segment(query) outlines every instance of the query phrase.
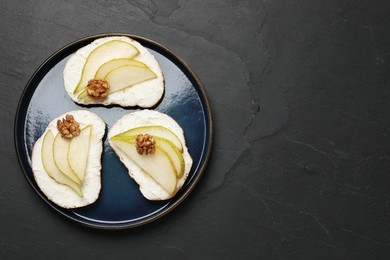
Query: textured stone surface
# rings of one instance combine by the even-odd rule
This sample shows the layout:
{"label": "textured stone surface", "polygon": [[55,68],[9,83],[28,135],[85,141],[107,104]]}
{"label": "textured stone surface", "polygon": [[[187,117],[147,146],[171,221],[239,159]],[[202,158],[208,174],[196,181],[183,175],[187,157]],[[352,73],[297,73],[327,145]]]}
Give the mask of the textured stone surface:
{"label": "textured stone surface", "polygon": [[[0,85],[1,122],[0,159],[2,168],[0,178],[0,259],[52,259],[57,257],[79,259],[93,258],[100,259],[390,259],[390,123],[389,119],[390,103],[390,47],[389,18],[390,4],[386,1],[351,0],[255,1],[140,1],[19,1],[0,1]],[[185,202],[164,218],[141,228],[116,232],[93,230],[71,223],[55,213],[35,194],[21,173],[13,146],[13,122],[18,100],[28,79],[43,61],[62,46],[85,36],[105,32],[123,32],[141,35],[162,43],[183,58],[203,82],[213,110],[215,130],[213,153],[205,174],[198,186]]]}

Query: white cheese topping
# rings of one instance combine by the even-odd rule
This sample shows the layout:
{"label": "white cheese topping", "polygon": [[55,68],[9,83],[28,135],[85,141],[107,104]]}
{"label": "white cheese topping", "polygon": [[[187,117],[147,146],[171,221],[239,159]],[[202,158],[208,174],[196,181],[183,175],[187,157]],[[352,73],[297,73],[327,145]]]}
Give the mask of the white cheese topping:
{"label": "white cheese topping", "polygon": [[128,37],[117,36],[115,37],[108,37],[97,39],[90,44],[80,49],[72,55],[66,64],[63,72],[65,89],[68,94],[75,103],[84,104],[77,99],[77,95],[73,94],[73,92],[79,81],[81,76],[83,67],[90,53],[97,47],[111,40],[120,40],[131,44],[139,50],[139,54],[133,59],[145,63],[157,76],[157,78],[140,83],[118,92],[110,94],[107,98],[102,101],[92,101],[87,104],[99,104],[106,105],[115,104],[126,107],[140,106],[141,107],[146,108],[154,106],[162,97],[164,93],[164,79],[162,71],[158,63],[152,54],[138,42]]}
{"label": "white cheese topping", "polygon": [[190,171],[193,162],[191,157],[185,144],[185,140],[183,131],[176,121],[167,115],[157,111],[147,110],[143,110],[127,114],[124,116],[113,125],[108,134],[109,139],[113,136],[139,126],[158,125],[163,126],[172,131],[179,139],[183,145],[183,155],[185,166],[183,177],[178,179],[175,191],[172,195],[168,194],[163,188],[129,158],[121,152],[119,148],[116,147],[114,142],[110,141],[110,144],[122,162],[127,168],[130,176],[139,184],[141,193],[149,200],[165,200],[173,197],[183,185]]}
{"label": "white cheese topping", "polygon": [[[101,187],[101,156],[103,147],[102,143],[102,139],[105,132],[105,123],[94,113],[84,110],[78,110],[74,111],[71,111],[58,117],[51,121],[45,131],[35,144],[33,148],[32,157],[32,167],[35,180],[40,189],[47,197],[50,200],[56,204],[64,208],[75,208],[88,205],[96,201],[99,195]],[[56,125],[58,120],[64,118],[66,114],[71,114],[80,125],[80,129],[81,129],[88,125],[92,125],[92,134],[90,144],[89,154],[85,177],[81,188],[83,193],[83,197],[80,196],[68,186],[58,183],[47,174],[43,166],[41,152],[43,139],[46,133],[51,130],[55,136],[58,132]]]}

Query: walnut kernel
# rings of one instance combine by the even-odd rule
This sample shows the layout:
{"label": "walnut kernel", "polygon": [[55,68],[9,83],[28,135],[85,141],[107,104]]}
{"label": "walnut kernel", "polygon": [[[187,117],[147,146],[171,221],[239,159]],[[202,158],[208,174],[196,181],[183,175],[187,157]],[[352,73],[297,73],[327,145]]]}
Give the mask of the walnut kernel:
{"label": "walnut kernel", "polygon": [[87,90],[88,95],[94,98],[103,99],[107,97],[108,93],[108,91],[110,87],[107,81],[103,79],[93,79],[88,81]]}
{"label": "walnut kernel", "polygon": [[57,128],[60,133],[61,133],[61,137],[66,139],[70,139],[80,134],[80,130],[79,123],[78,123],[75,121],[73,116],[69,114],[66,114],[65,118],[64,118],[61,120],[57,120]]}
{"label": "walnut kernel", "polygon": [[145,155],[152,154],[156,153],[155,152],[155,141],[152,135],[146,134],[139,134],[136,139],[136,149],[139,154],[142,155],[145,153]]}

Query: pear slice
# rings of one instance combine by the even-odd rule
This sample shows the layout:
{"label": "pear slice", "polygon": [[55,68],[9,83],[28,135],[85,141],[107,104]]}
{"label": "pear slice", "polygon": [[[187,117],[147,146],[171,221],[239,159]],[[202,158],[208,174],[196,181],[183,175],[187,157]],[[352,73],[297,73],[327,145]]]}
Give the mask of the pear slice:
{"label": "pear slice", "polygon": [[93,79],[97,71],[101,65],[113,59],[126,57],[127,58],[132,58],[139,54],[138,49],[131,44],[123,41],[117,40],[113,40],[105,43],[97,47],[91,52],[87,58],[83,67],[80,79],[78,83],[74,89],[73,94],[75,94],[85,89],[89,80]]}
{"label": "pear slice", "polygon": [[70,166],[68,162],[68,153],[70,142],[70,140],[63,138],[62,138],[60,133],[58,133],[54,139],[53,145],[52,150],[53,148],[53,153],[54,161],[59,170],[65,174],[65,175],[78,184],[82,183]]}
{"label": "pear slice", "polygon": [[110,71],[111,71],[121,66],[127,65],[131,65],[138,66],[146,68],[148,66],[147,65],[139,61],[133,59],[127,58],[117,58],[119,59],[114,59],[107,62],[100,66],[96,73],[94,78],[97,79],[104,79]]}
{"label": "pear slice", "polygon": [[154,154],[145,155],[141,155],[137,152],[134,144],[128,142],[124,142],[117,140],[112,140],[116,147],[120,150],[139,167],[147,174],[159,184],[168,194],[173,194],[175,191],[177,183],[176,173],[169,159],[169,156],[164,150],[157,148]]}
{"label": "pear slice", "polygon": [[[167,154],[169,160],[175,171],[177,177],[180,178],[183,176],[185,166],[184,165],[184,159],[182,154],[176,146],[170,141],[164,138],[158,136],[154,136],[152,137],[156,140],[155,141],[156,148],[161,150],[166,154]],[[118,135],[110,138],[112,139],[110,140],[115,140],[119,141],[126,142],[135,146],[136,144],[136,140],[137,136],[128,136]],[[146,133],[150,134],[149,132]]]}
{"label": "pear slice", "polygon": [[183,150],[183,146],[180,140],[179,139],[172,131],[165,127],[158,125],[152,125],[150,126],[142,126],[131,129],[125,132],[123,132],[115,136],[136,136],[139,134],[145,134],[147,133],[151,135],[160,137],[168,140],[174,144],[182,154]]}
{"label": "pear slice", "polygon": [[185,166],[184,165],[184,159],[182,154],[179,150],[173,143],[166,139],[158,136],[154,136],[154,137],[156,144],[157,149],[160,149],[164,151],[169,157],[171,163],[174,166],[177,177],[180,178],[183,176]]}
{"label": "pear slice", "polygon": [[71,139],[68,150],[67,157],[69,165],[78,178],[83,182],[86,170],[89,154],[92,127],[93,126],[89,125],[81,130],[79,135]]}
{"label": "pear slice", "polygon": [[108,73],[105,79],[108,83],[110,87],[108,94],[111,94],[122,90],[130,87],[134,85],[157,77],[155,73],[148,68],[138,66],[130,65],[125,65],[112,70]]}
{"label": "pear slice", "polygon": [[84,100],[89,97],[87,90],[87,88],[84,89],[78,94],[77,99],[82,100]]}
{"label": "pear slice", "polygon": [[78,195],[82,197],[83,195],[82,191],[79,185],[73,181],[61,172],[56,165],[54,161],[53,152],[53,145],[55,137],[52,131],[47,131],[47,132],[44,137],[42,144],[41,154],[43,167],[48,175],[57,182],[61,184],[63,184],[69,187],[75,191]]}

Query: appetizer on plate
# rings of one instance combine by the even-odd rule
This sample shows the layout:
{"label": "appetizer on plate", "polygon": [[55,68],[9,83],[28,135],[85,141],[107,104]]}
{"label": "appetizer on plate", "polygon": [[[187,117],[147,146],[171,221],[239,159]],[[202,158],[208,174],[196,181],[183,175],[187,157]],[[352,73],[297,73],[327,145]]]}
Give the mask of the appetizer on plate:
{"label": "appetizer on plate", "polygon": [[101,187],[101,156],[103,147],[102,141],[105,131],[105,123],[94,113],[84,110],[75,110],[62,115],[51,121],[42,135],[34,145],[32,155],[32,168],[34,177],[37,184],[46,197],[59,206],[65,208],[76,208],[85,206],[94,203],[97,199],[99,195]]}
{"label": "appetizer on plate", "polygon": [[138,106],[144,108],[148,108],[152,107],[158,103],[164,94],[164,78],[160,66],[152,54],[138,42],[128,37],[120,36],[116,36],[97,39],[88,45],[81,48],[68,59],[63,72],[65,89],[68,94],[75,103],[87,105],[91,104],[112,105],[119,105],[125,107],[131,107]]}
{"label": "appetizer on plate", "polygon": [[109,131],[108,136],[110,145],[128,170],[130,176],[137,182],[144,197],[150,200],[164,200],[172,198],[180,189],[183,185],[190,171],[193,162],[186,146],[183,130],[175,120],[167,115],[157,111],[147,110],[142,110],[127,114],[115,123]]}

